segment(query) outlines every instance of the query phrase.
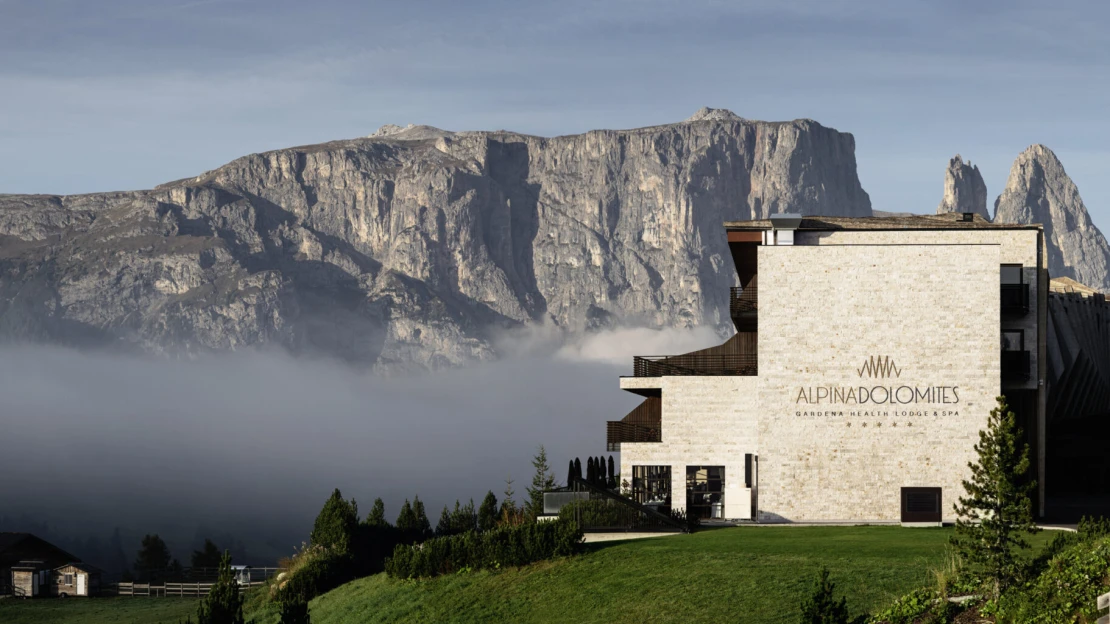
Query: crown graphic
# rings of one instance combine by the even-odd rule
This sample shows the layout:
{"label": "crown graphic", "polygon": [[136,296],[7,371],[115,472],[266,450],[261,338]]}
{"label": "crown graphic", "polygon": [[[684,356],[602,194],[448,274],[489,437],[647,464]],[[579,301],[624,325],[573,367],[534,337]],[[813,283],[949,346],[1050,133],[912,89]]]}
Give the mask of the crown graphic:
{"label": "crown graphic", "polygon": [[858,371],[860,377],[867,376],[873,378],[879,378],[900,377],[900,370],[889,356],[871,356],[863,365]]}

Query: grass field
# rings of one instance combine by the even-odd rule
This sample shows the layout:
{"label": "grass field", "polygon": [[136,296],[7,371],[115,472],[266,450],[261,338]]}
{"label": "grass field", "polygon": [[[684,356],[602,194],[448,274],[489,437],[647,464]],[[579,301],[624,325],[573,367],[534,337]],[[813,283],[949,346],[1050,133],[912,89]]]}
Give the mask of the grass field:
{"label": "grass field", "polygon": [[[775,623],[796,621],[801,596],[807,591],[819,566],[828,566],[839,593],[847,596],[852,615],[876,610],[895,597],[932,582],[932,570],[943,566],[950,529],[906,529],[898,527],[746,527],[703,531],[693,534],[594,545],[586,555],[498,572],[475,572],[422,581],[397,581],[378,575],[354,581],[314,600],[310,605],[313,624],[350,624],[368,622],[484,623],[489,622],[713,622]],[[0,623],[56,622],[174,622],[196,611],[193,600],[149,598],[123,598],[94,600],[0,601]],[[278,618],[270,611],[247,612],[259,624],[273,624]],[[1038,548],[1052,538],[1049,531],[1032,538]]]}
{"label": "grass field", "polygon": [[[944,565],[946,544],[952,529],[905,529],[898,527],[745,527],[600,545],[584,556],[495,573],[478,572],[422,581],[395,581],[379,575],[354,581],[314,600],[309,606],[314,624],[349,624],[367,622],[654,622],[771,623],[796,621],[799,602],[820,565],[828,566],[839,591],[846,595],[852,615],[876,610],[895,597],[933,581],[931,570]],[[277,619],[258,612],[258,624],[270,624]],[[1038,547],[1052,538],[1044,533],[1033,538]]]}
{"label": "grass field", "polygon": [[7,599],[0,601],[0,621],[4,624],[176,624],[191,615],[195,623],[197,598],[185,598],[113,597],[105,598],[27,599]]}

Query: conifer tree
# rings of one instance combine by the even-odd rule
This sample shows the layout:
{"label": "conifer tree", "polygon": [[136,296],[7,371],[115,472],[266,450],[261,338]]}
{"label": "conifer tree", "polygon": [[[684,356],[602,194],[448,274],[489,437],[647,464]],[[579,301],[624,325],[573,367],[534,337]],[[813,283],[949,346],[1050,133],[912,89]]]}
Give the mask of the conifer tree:
{"label": "conifer tree", "polygon": [[369,526],[381,527],[389,525],[385,518],[385,513],[384,504],[381,498],[376,498],[374,502],[371,510],[365,518],[364,523]]}
{"label": "conifer tree", "polygon": [[829,579],[829,571],[823,566],[819,571],[814,584],[812,593],[802,602],[800,624],[848,624],[849,620],[846,598],[842,596],[838,601],[834,595],[835,585]]}
{"label": "conifer tree", "polygon": [[526,510],[529,516],[534,518],[543,513],[543,495],[545,491],[553,489],[558,485],[554,474],[549,467],[544,446],[540,445],[537,452],[532,461],[535,472],[530,486],[526,490],[529,497],[526,506]]}
{"label": "conifer tree", "polygon": [[574,479],[575,474],[574,465],[574,461],[570,459],[568,469],[567,484],[568,486],[572,484]]}
{"label": "conifer tree", "polygon": [[617,489],[617,476],[615,470],[615,465],[614,460],[612,454],[608,458],[608,480],[607,487],[610,489]]}
{"label": "conifer tree", "polygon": [[191,567],[197,569],[218,568],[222,558],[222,554],[216,544],[206,537],[201,550],[193,551],[191,558]]}
{"label": "conifer tree", "polygon": [[587,483],[592,485],[596,484],[596,469],[593,457],[589,457],[587,461],[587,470],[586,479]]}
{"label": "conifer tree", "polygon": [[415,535],[417,522],[410,500],[406,498],[403,504],[395,523],[397,529],[407,536],[411,536]]}
{"label": "conifer tree", "polygon": [[497,499],[492,491],[488,491],[479,508],[478,513],[478,529],[481,531],[487,531],[492,529],[497,525],[498,514]]}
{"label": "conifer tree", "polygon": [[506,479],[506,484],[501,505],[501,517],[503,523],[510,523],[516,520],[518,512],[514,498],[515,492],[512,486],[514,482],[510,475]]}
{"label": "conifer tree", "polygon": [[451,527],[451,516],[446,504],[445,503],[440,518],[435,529],[436,536],[444,536],[453,534]]}
{"label": "conifer tree", "polygon": [[433,535],[430,523],[426,515],[424,505],[419,496],[415,496],[413,502],[412,509],[415,516],[415,525],[416,533],[420,541],[426,540]]}
{"label": "conifer tree", "polygon": [[141,542],[141,547],[134,565],[135,572],[138,578],[148,580],[158,580],[164,577],[171,563],[171,557],[167,544],[156,534],[149,534],[144,536]]}
{"label": "conifer tree", "polygon": [[1034,523],[1031,497],[1036,488],[1036,481],[1023,479],[1030,466],[1029,447],[1024,441],[1014,413],[1009,409],[1004,396],[999,396],[996,407],[990,412],[986,428],[979,432],[979,441],[974,448],[978,456],[978,463],[969,463],[971,478],[962,482],[967,495],[960,498],[954,507],[957,515],[956,532],[952,542],[971,569],[979,574],[993,598],[1020,578],[1024,566],[1018,551],[1029,547],[1022,534],[1032,534],[1039,530]]}
{"label": "conifer tree", "polygon": [[337,487],[326,502],[317,517],[310,535],[311,544],[322,545],[331,549],[338,554],[351,554],[358,523],[357,503],[353,499],[349,501],[344,500],[340,491]]}
{"label": "conifer tree", "polygon": [[219,564],[219,571],[217,580],[210,589],[208,594],[198,605],[198,624],[243,624],[244,620],[242,610],[243,598],[231,568],[231,556],[226,550]]}
{"label": "conifer tree", "polygon": [[576,457],[574,461],[574,467],[576,477],[580,480],[584,479],[583,478],[583,474],[582,465],[580,459]]}

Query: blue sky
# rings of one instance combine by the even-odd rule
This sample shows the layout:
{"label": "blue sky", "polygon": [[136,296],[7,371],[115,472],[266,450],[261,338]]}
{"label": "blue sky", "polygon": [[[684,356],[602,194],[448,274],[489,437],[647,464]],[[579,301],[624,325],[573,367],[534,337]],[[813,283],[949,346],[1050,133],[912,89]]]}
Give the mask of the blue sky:
{"label": "blue sky", "polygon": [[1002,188],[1014,157],[1030,143],[1045,143],[1061,157],[1098,225],[1110,226],[1110,192],[1100,183],[1110,157],[1110,47],[1103,34],[1110,8],[1103,3],[819,1],[740,2],[686,1],[437,2],[413,0],[395,3],[269,0],[0,0],[0,192],[72,193],[141,188],[199,173],[247,153],[367,134],[383,124],[425,123],[455,130],[504,128],[549,136],[599,128],[626,128],[682,120],[702,106],[726,107],[747,118],[778,120],[807,117],[855,135],[861,180],[878,210],[932,212],[941,198],[944,165],[957,151],[982,168],[992,202]]}

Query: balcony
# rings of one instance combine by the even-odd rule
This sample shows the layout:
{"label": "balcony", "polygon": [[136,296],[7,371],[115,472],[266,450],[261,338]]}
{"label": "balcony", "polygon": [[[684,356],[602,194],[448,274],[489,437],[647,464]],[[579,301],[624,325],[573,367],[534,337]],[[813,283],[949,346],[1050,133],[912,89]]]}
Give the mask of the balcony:
{"label": "balcony", "polygon": [[622,442],[636,443],[645,442],[661,442],[661,397],[650,397],[644,401],[630,412],[620,421],[608,421],[607,426],[607,452],[619,452]]}
{"label": "balcony", "polygon": [[757,331],[758,295],[757,287],[753,284],[746,287],[731,287],[730,292],[730,314],[738,331]]}
{"label": "balcony", "polygon": [[688,376],[757,376],[757,356],[753,354],[706,354],[694,352],[690,354],[671,356],[634,356],[633,377]]}
{"label": "balcony", "polygon": [[1015,283],[1011,284],[1001,284],[1000,298],[1001,302],[1001,314],[1009,316],[1021,316],[1027,314],[1029,310],[1029,289],[1027,284],[1021,283]]}
{"label": "balcony", "polygon": [[1030,377],[1030,353],[1027,351],[1002,350],[1001,355],[1001,376],[1004,381],[1027,381]]}

